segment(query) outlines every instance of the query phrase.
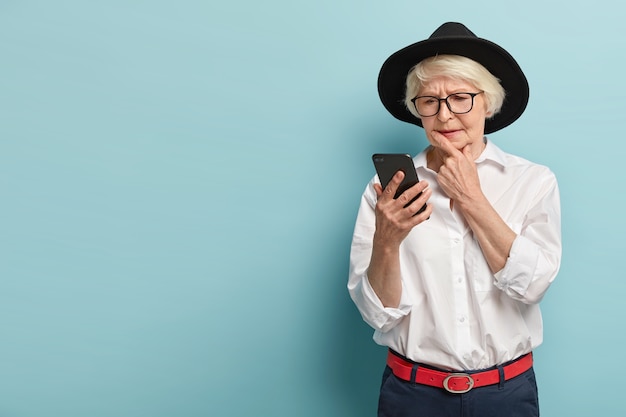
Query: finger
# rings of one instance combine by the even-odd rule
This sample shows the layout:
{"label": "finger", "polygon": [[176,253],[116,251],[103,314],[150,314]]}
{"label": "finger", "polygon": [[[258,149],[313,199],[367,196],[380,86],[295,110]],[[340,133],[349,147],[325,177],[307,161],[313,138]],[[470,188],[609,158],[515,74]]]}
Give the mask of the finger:
{"label": "finger", "polygon": [[418,208],[415,213],[410,219],[411,223],[411,227],[414,227],[425,221],[429,219],[433,211],[433,207],[432,204],[426,204],[424,211],[417,213],[423,206],[423,205]]}
{"label": "finger", "polygon": [[420,181],[403,192],[398,198],[399,201],[402,205],[404,207],[411,203],[414,198],[427,189],[429,184],[426,180]]}
{"label": "finger", "polygon": [[404,210],[407,216],[411,217],[418,213],[425,205],[432,192],[428,185],[428,181],[421,181],[416,184],[405,191],[398,198],[400,205],[398,208]]}
{"label": "finger", "polygon": [[382,185],[379,183],[374,183],[373,186],[377,196],[379,198],[382,196],[383,192]]}
{"label": "finger", "polygon": [[458,149],[454,147],[448,139],[442,134],[436,131],[432,131],[431,137],[438,147],[450,156],[457,155],[460,153]]}
{"label": "finger", "polygon": [[384,198],[393,199],[401,183],[405,176],[404,172],[400,171],[397,171],[384,189],[382,195]]}
{"label": "finger", "polygon": [[426,204],[428,200],[432,195],[432,191],[429,187],[420,193],[417,198],[410,204],[405,208],[413,215],[419,213]]}
{"label": "finger", "polygon": [[474,157],[472,154],[472,152],[469,145],[466,145],[462,150],[463,155],[470,161],[474,161]]}
{"label": "finger", "polygon": [[418,217],[418,219],[419,223],[420,223],[425,220],[429,219],[433,211],[433,205],[431,204],[426,204],[424,211],[420,212],[413,217]]}

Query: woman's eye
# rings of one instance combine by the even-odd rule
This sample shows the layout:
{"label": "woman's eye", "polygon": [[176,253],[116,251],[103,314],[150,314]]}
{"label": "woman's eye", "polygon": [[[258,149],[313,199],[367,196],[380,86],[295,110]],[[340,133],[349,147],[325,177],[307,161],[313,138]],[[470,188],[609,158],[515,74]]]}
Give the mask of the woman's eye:
{"label": "woman's eye", "polygon": [[454,94],[450,96],[449,99],[450,100],[457,102],[462,102],[467,100],[470,98],[469,95],[465,94]]}

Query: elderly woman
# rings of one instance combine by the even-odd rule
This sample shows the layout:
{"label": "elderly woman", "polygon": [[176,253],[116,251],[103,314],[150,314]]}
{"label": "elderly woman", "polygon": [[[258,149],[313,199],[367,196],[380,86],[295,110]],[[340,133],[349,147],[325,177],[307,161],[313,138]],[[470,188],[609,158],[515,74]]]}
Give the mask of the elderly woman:
{"label": "elderly woman", "polygon": [[404,173],[398,172],[383,190],[376,176],[363,193],[351,249],[348,289],[364,320],[375,329],[374,340],[389,349],[379,400],[378,416],[447,416],[539,416],[538,397],[531,352],[543,341],[542,317],[538,304],[558,272],[561,254],[559,190],[554,174],[547,168],[502,151],[484,135],[503,129],[521,116],[529,99],[527,79],[511,55],[495,43],[477,37],[460,23],[445,23],[428,38],[390,55],[379,73],[379,94],[384,105],[397,119],[422,126],[430,146],[412,159],[421,181],[394,199]]}

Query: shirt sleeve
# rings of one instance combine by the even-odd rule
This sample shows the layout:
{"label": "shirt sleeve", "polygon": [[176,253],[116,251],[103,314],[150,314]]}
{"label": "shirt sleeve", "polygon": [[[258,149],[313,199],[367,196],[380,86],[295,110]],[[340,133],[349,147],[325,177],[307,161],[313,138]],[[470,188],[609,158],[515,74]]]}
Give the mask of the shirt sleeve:
{"label": "shirt sleeve", "polygon": [[388,308],[384,306],[370,285],[367,273],[371,256],[373,237],[375,230],[375,214],[374,209],[376,202],[376,196],[372,180],[363,194],[355,226],[351,248],[348,287],[349,293],[364,321],[377,331],[386,332],[396,326],[411,310],[411,302],[403,283],[400,303],[397,308]]}
{"label": "shirt sleeve", "polygon": [[556,179],[552,172],[547,171],[538,182],[537,192],[532,200],[521,229],[513,243],[508,259],[503,269],[495,274],[495,285],[511,297],[527,304],[534,304],[540,302],[559,270],[562,251],[561,236],[561,220],[559,191]]}

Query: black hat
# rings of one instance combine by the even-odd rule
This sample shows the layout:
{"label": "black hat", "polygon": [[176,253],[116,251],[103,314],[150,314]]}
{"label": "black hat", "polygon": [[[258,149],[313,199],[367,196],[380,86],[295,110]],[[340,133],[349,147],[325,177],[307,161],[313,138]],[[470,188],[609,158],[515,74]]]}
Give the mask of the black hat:
{"label": "black hat", "polygon": [[443,54],[460,55],[471,59],[481,64],[493,75],[498,78],[506,92],[505,98],[501,111],[485,122],[485,133],[491,133],[499,130],[509,125],[519,118],[525,109],[529,98],[529,88],[527,80],[521,69],[513,57],[503,48],[492,42],[478,37],[462,24],[451,22],[443,24],[427,39],[408,46],[392,54],[384,63],[379,73],[378,84],[379,95],[386,109],[397,119],[410,123],[422,126],[421,120],[409,112],[404,103],[407,74],[412,67],[424,59],[434,56]]}

